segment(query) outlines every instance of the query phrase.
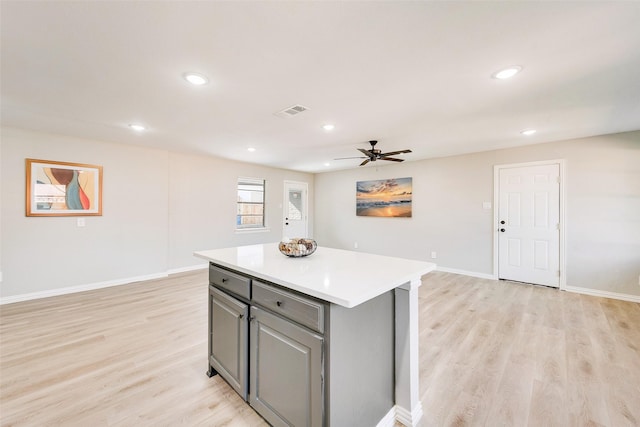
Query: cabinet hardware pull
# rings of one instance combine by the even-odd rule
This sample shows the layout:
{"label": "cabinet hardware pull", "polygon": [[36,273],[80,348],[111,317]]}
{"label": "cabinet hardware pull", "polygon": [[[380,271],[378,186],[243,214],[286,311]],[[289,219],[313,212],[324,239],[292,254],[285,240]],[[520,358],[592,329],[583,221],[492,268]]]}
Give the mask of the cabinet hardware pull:
{"label": "cabinet hardware pull", "polygon": [[255,318],[255,316],[250,316],[248,320],[251,321],[253,321]]}
{"label": "cabinet hardware pull", "polygon": [[228,279],[226,278],[222,278],[222,283],[224,283],[228,281]]}
{"label": "cabinet hardware pull", "polygon": [[283,302],[281,301],[276,301],[276,305],[279,307],[281,307],[283,304]]}
{"label": "cabinet hardware pull", "polygon": [[244,315],[245,314],[239,314],[239,319],[243,319]]}

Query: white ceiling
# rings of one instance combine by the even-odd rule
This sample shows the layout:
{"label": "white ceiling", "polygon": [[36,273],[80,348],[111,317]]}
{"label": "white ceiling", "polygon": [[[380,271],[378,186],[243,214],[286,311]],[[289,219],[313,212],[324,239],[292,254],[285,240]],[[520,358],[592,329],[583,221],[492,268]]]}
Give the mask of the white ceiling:
{"label": "white ceiling", "polygon": [[[359,159],[334,161],[335,157],[358,156],[357,148],[368,148],[367,140],[378,139],[382,151],[413,149],[404,159],[413,160],[640,129],[640,2],[527,2],[327,1],[265,2],[161,1],[1,1],[1,65],[2,125],[85,138],[203,154],[302,171],[316,172],[357,167]],[[525,67],[519,75],[505,82],[490,78],[492,73],[513,63]],[[192,88],[181,76],[189,70],[208,75],[210,84]],[[305,105],[310,110],[290,118],[280,118],[273,114],[295,104]],[[127,127],[131,122],[146,124],[148,131],[139,135]],[[536,128],[538,133],[528,138],[518,133],[525,128]],[[321,128],[324,123],[335,123],[335,131],[327,132]]]}

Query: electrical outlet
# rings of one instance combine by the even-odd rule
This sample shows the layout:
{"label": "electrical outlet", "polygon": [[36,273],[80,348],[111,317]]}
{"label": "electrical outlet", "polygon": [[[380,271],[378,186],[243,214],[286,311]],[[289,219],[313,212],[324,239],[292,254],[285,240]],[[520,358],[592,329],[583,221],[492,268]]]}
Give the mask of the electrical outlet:
{"label": "electrical outlet", "polygon": [[431,254],[431,259],[437,259],[437,253],[434,251],[432,251]]}
{"label": "electrical outlet", "polygon": [[85,227],[86,224],[85,219],[86,218],[77,218],[77,227]]}

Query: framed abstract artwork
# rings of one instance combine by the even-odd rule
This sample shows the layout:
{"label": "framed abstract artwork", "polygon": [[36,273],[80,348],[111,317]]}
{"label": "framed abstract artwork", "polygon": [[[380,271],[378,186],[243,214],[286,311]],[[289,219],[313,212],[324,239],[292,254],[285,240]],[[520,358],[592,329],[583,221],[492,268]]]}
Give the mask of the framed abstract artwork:
{"label": "framed abstract artwork", "polygon": [[102,166],[74,163],[32,159],[26,159],[26,216],[102,216]]}
{"label": "framed abstract artwork", "polygon": [[400,178],[366,181],[358,181],[356,184],[356,216],[362,216],[391,217],[412,217],[412,177],[407,178]]}

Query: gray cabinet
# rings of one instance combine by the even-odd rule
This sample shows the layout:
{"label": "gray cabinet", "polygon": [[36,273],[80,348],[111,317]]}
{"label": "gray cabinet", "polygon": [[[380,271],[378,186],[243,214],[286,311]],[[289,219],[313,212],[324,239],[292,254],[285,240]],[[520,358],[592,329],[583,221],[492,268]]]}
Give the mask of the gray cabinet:
{"label": "gray cabinet", "polygon": [[[212,368],[223,376],[234,389],[246,400],[248,391],[247,371],[248,349],[248,312],[249,306],[210,285],[209,290],[209,359],[210,370]],[[210,371],[210,375],[216,373]]]}
{"label": "gray cabinet", "polygon": [[394,293],[388,292],[353,308],[347,308],[325,302],[272,283],[268,283],[212,264],[210,268],[209,339],[209,376],[218,373],[262,416],[273,426],[317,427],[368,426],[376,425],[394,407]]}
{"label": "gray cabinet", "polygon": [[250,328],[251,353],[250,370],[250,389],[249,402],[272,426],[321,427],[323,418],[323,362],[322,358],[323,340],[322,336],[300,327],[290,321],[270,313],[256,306],[252,306]]}

